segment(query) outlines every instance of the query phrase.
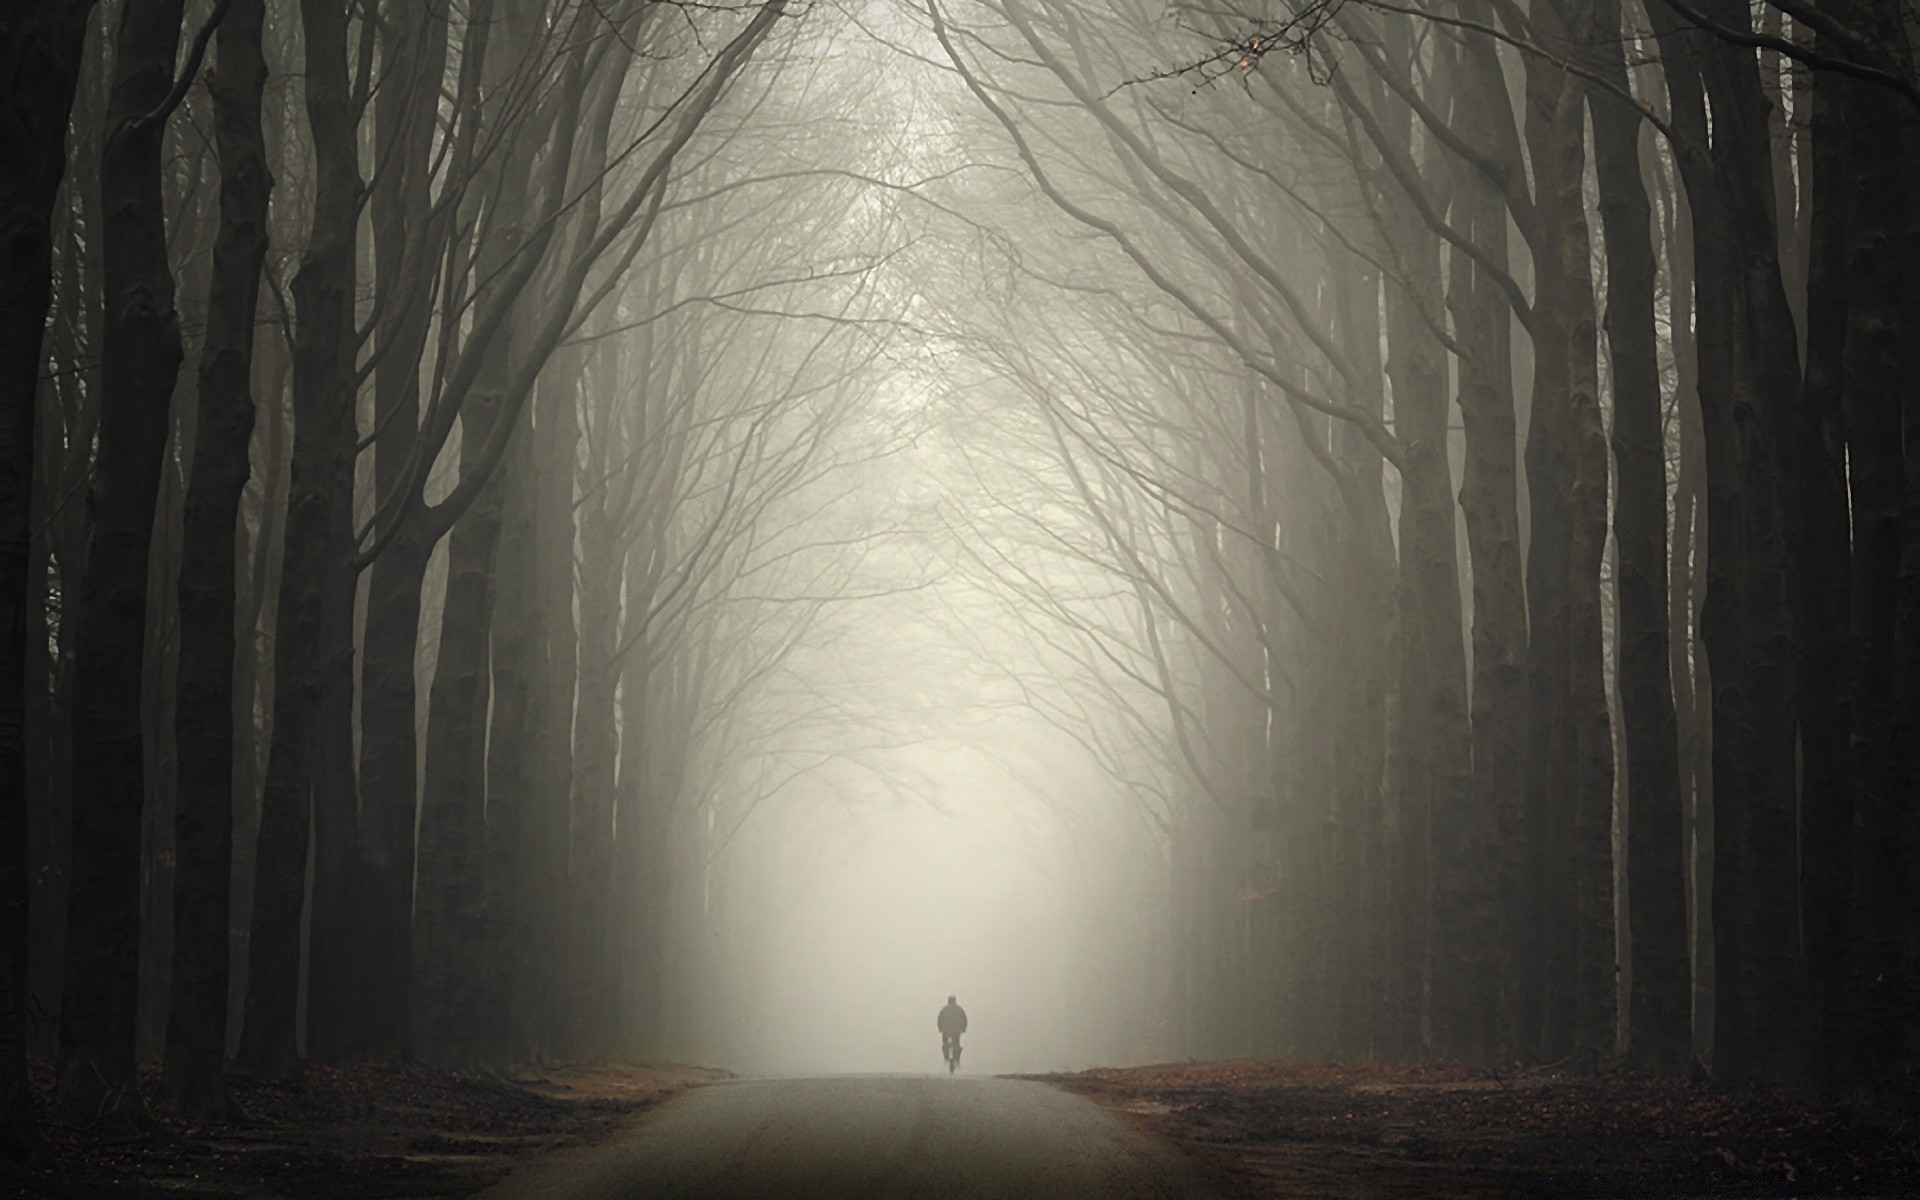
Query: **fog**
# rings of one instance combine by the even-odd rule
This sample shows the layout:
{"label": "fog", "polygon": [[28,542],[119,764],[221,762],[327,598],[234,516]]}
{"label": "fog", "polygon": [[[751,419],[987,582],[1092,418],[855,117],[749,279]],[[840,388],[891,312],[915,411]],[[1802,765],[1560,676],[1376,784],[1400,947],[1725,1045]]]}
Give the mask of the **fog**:
{"label": "fog", "polygon": [[750,752],[717,777],[702,831],[701,921],[687,923],[686,960],[710,953],[712,989],[688,996],[677,1055],[747,1073],[940,1070],[934,1015],[950,994],[969,1012],[968,1070],[1036,1072],[1150,1058],[1164,1052],[1166,879],[1163,852],[1138,806],[1092,750],[1085,731],[1045,719],[1074,703],[1075,664],[1038,639],[955,538],[979,539],[980,525],[957,531],[958,513],[992,514],[965,453],[985,427],[969,409],[935,405],[908,442],[856,471],[857,485],[835,493],[831,512],[887,515],[883,536],[852,570],[846,593],[762,689],[768,706],[802,711],[798,724],[771,735],[748,723],[739,735]]}
{"label": "fog", "polygon": [[938,1071],[936,1013],[951,994],[969,1011],[968,1073],[1241,1057],[1572,1064],[1760,1084],[1911,1078],[1915,1000],[1915,486],[1916,166],[1911,48],[1801,25],[1801,5],[1658,2],[915,0],[62,1],[0,167],[8,235],[0,559],[11,595],[0,711],[0,988],[0,1109],[26,1094],[26,1054],[58,1054],[59,1112],[79,1123],[131,1104],[138,1061],[164,1058],[166,1105],[193,1119],[228,1117],[227,1069],[285,1080],[312,1063],[418,1063],[473,1074],[566,1062],[675,1061],[764,1074]]}
{"label": "fog", "polygon": [[[765,864],[773,888],[783,899],[772,911],[730,914],[754,919],[757,936],[737,943],[752,965],[740,972],[746,994],[732,1007],[739,1025],[721,1034],[722,1061],[753,1072],[921,1071],[940,1068],[932,1015],[951,993],[969,1012],[968,1068],[991,1073],[1072,1068],[1109,1060],[1113,1002],[1095,989],[1118,972],[1091,972],[1099,957],[1125,954],[1107,919],[1122,910],[1095,882],[1054,866],[1067,835],[1058,828],[1012,838],[1004,830],[1021,824],[1023,798],[961,783],[944,812],[921,809],[817,817]],[[949,760],[940,767],[965,770],[966,762]]]}

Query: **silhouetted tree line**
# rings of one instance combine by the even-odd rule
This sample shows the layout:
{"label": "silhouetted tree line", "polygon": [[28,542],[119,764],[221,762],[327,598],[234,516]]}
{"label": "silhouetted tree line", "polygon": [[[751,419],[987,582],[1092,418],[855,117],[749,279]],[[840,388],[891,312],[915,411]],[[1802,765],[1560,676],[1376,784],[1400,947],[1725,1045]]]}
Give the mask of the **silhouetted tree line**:
{"label": "silhouetted tree line", "polygon": [[[651,1036],[666,866],[652,850],[685,753],[673,739],[703,634],[685,602],[714,599],[711,565],[780,482],[757,472],[791,462],[753,442],[753,410],[715,411],[688,365],[691,341],[603,336],[693,300],[678,278],[719,286],[684,263],[711,251],[726,188],[709,178],[706,199],[672,198],[671,182],[713,157],[698,141],[786,11],[780,0],[734,8],[500,0],[457,6],[241,0],[105,3],[30,0],[0,12],[0,203],[4,210],[0,626],[0,1154],[32,1156],[38,1143],[25,1072],[29,1049],[57,1051],[56,1119],[86,1127],[144,1126],[136,1059],[160,1056],[165,1107],[197,1121],[229,1116],[226,1067],[289,1076],[305,1061],[420,1059],[465,1069],[642,1048]],[[687,498],[731,465],[737,505]],[[666,746],[639,771],[642,736]]]}
{"label": "silhouetted tree line", "polygon": [[[286,1076],[308,1061],[419,1059],[458,1068],[649,1050],[699,997],[668,968],[670,932],[707,921],[700,869],[763,796],[705,797],[754,687],[777,671],[851,572],[800,565],[863,371],[913,311],[1026,406],[995,433],[1050,461],[1022,515],[1032,544],[1111,578],[1091,609],[985,551],[1037,629],[1084,656],[1126,749],[1170,878],[1166,1023],[1179,1052],[1628,1064],[1746,1082],[1910,1093],[1920,1044],[1920,453],[1912,383],[1920,354],[1920,109],[1909,6],[1898,0],[1317,0],[1241,11],[1045,0],[926,5],[923,60],[964,93],[919,184],[837,171],[849,193],[814,194],[831,137],[728,108],[786,7],[478,0],[462,8],[295,0],[12,0],[0,16],[0,1018],[0,1152],[34,1152],[28,1049],[55,1052],[59,1121],[142,1126],[136,1060],[159,1056],[166,1106],[198,1120],[227,1114],[226,1066]],[[870,242],[911,198],[962,224],[973,254],[892,289],[866,283],[887,247],[832,242],[846,215]],[[845,290],[800,315],[764,301],[769,280]]]}
{"label": "silhouetted tree line", "polygon": [[1704,1066],[1723,1081],[1909,1094],[1920,1062],[1920,661],[1920,471],[1916,471],[1920,125],[1912,7],[1898,1],[1584,0],[1287,3],[1226,9],[1045,0],[927,1],[933,55],[973,97],[978,137],[1006,146],[1074,249],[1025,261],[1026,287],[1085,317],[1081,343],[1044,344],[1017,320],[970,326],[1029,400],[1060,464],[1055,485],[1092,515],[1056,552],[1102,563],[1139,601],[1132,626],[1071,615],[1096,667],[1165,701],[1168,760],[1186,780],[1167,833],[1173,929],[1168,1016],[1174,1052],[1627,1065],[1673,1075]]}

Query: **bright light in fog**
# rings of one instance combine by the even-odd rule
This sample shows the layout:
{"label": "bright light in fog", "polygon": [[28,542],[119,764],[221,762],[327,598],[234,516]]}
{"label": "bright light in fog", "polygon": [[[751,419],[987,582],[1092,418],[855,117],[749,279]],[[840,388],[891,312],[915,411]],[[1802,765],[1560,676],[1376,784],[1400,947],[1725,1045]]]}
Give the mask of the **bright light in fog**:
{"label": "bright light in fog", "polygon": [[[1065,730],[1040,713],[1071,711],[1084,670],[1031,630],[940,538],[950,514],[994,520],[1004,487],[981,480],[955,444],[929,433],[904,449],[861,464],[823,507],[830,520],[847,520],[850,541],[877,519],[899,523],[901,536],[866,540],[849,593],[870,598],[831,607],[759,692],[768,736],[718,765],[711,790],[722,813],[712,836],[705,921],[685,933],[693,954],[714,967],[671,1052],[745,1073],[943,1072],[935,1015],[952,994],[968,1012],[963,1072],[1035,1072],[1151,1058],[1166,999],[1163,930],[1167,911],[1160,841],[1121,779],[1153,770],[1112,757],[1126,737]],[[1098,593],[1098,574],[1052,558],[1063,594]]]}
{"label": "bright light in fog", "polygon": [[1073,1039],[1059,1040],[1072,1021],[1064,972],[1072,954],[1072,897],[1043,870],[1044,846],[1031,846],[1023,853],[989,831],[1006,816],[991,799],[976,796],[955,812],[903,806],[868,811],[857,821],[823,831],[818,870],[777,923],[768,951],[762,995],[766,1037],[755,1040],[754,1065],[773,1071],[929,1071],[941,1068],[934,1017],[951,993],[970,1013],[963,1065],[977,1071],[1037,1070],[1062,1065],[1072,1056]]}
{"label": "bright light in fog", "polygon": [[[962,1070],[975,1073],[1024,1072],[1074,1068],[1140,1053],[1137,1044],[1114,1045],[1115,1012],[1145,1015],[1146,983],[1116,989],[1108,982],[1138,968],[1140,914],[1127,912],[1116,921],[1115,874],[1103,864],[1091,873],[1073,845],[1073,824],[1001,770],[969,753],[905,747],[896,756],[953,781],[948,793],[924,803],[890,797],[848,804],[840,797],[804,801],[771,813],[756,832],[768,914],[735,913],[741,927],[760,929],[745,953],[758,959],[737,985],[750,991],[728,1006],[735,1024],[720,1040],[726,1066],[747,1073],[928,1072],[943,1070],[934,1018],[949,995],[956,995],[969,1016]],[[1072,761],[1053,763],[1053,776],[1072,783],[1088,773]]]}

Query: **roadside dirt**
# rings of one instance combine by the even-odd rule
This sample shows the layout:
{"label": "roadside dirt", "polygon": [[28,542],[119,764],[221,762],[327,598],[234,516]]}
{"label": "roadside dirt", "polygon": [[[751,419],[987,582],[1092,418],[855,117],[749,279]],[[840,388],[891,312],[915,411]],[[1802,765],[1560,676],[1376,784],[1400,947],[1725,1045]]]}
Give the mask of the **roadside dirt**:
{"label": "roadside dirt", "polygon": [[[39,1200],[139,1197],[306,1200],[379,1199],[466,1195],[502,1177],[516,1159],[561,1146],[595,1143],[688,1086],[727,1077],[725,1072],[670,1065],[618,1064],[527,1072],[512,1079],[458,1076],[417,1066],[310,1067],[298,1084],[235,1078],[232,1090],[247,1118],[228,1127],[193,1128],[163,1121],[157,1134],[140,1139],[110,1139],[59,1126],[43,1126],[51,1151],[49,1163],[34,1172],[0,1173],[0,1197]],[[51,1089],[45,1071],[37,1082]]]}
{"label": "roadside dirt", "polygon": [[1094,1070],[1042,1078],[1094,1100],[1144,1131],[1172,1142],[1217,1173],[1224,1187],[1248,1197],[1353,1198],[1700,1196],[1911,1196],[1920,1193],[1920,1136],[1881,1113],[1800,1105],[1782,1096],[1718,1092],[1699,1086],[1613,1074],[1596,1077],[1542,1071],[1478,1072],[1444,1066],[1319,1065],[1266,1060]]}

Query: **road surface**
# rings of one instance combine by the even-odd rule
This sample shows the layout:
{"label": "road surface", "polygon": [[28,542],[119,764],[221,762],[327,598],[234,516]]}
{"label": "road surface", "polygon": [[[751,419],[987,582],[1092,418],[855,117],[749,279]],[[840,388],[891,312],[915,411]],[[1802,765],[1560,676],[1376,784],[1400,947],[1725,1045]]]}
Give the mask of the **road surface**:
{"label": "road surface", "polygon": [[701,1087],[673,1100],[641,1125],[601,1147],[563,1152],[528,1166],[481,1195],[481,1200],[733,1200],[829,1198],[836,1200],[974,1200],[978,1198],[1213,1200],[1214,1195],[1189,1163],[1084,1099],[1039,1083],[1007,1079],[934,1076],[844,1076],[733,1081]]}

